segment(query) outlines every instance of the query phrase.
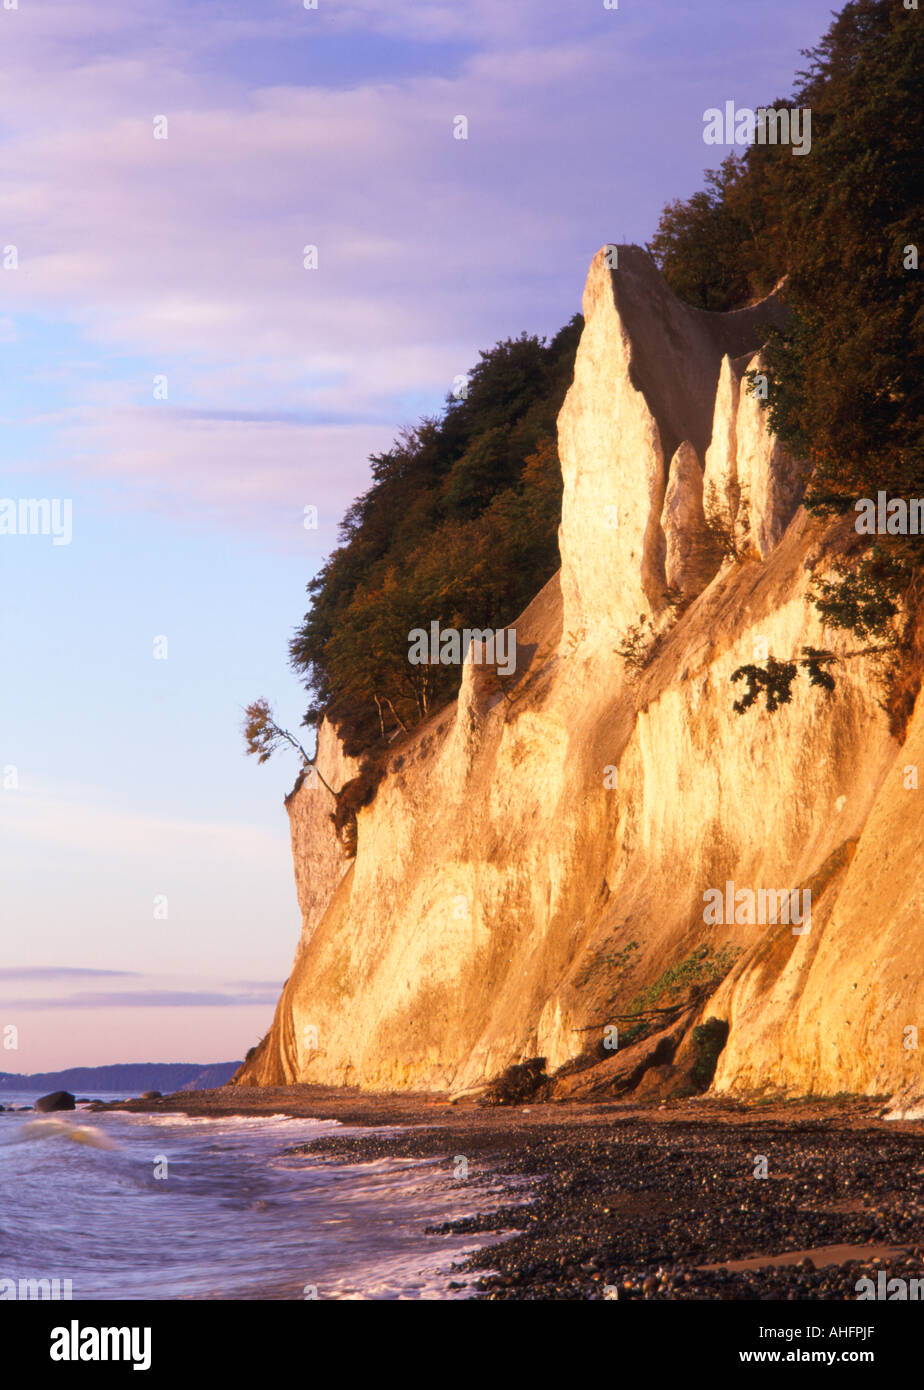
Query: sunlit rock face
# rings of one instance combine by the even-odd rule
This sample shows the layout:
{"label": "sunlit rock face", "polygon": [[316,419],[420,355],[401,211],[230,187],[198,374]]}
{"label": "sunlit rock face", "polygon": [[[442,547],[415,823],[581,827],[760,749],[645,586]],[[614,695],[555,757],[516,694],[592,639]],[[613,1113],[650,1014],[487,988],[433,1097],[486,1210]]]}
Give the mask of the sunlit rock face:
{"label": "sunlit rock face", "polygon": [[306,946],[329,903],[334,890],[351,863],[334,833],[330,817],[334,802],[324,788],[322,778],[334,789],[339,789],[359,772],[359,762],[343,753],[336,731],[325,718],[319,728],[315,761],[320,777],[306,769],[287,800],[297,895],[302,918],[302,929],[299,952]]}
{"label": "sunlit rock face", "polygon": [[766,411],[750,382],[760,387],[760,377],[765,375],[765,364],[758,353],[750,361],[747,370],[758,375],[747,380],[745,389],[740,392],[735,426],[736,446],[736,467],[739,489],[739,514],[737,518],[738,543],[745,547],[750,543],[760,558],[765,559],[779,542],[801,500],[804,484],[804,470],[802,464],[790,456],[769,430]]}
{"label": "sunlit rock face", "polygon": [[792,458],[770,431],[760,392],[766,389],[766,364],[758,352],[735,359],[723,357],[715,399],[711,440],[705,456],[703,495],[706,516],[733,540],[737,553],[766,559],[780,541],[801,501],[806,473],[802,461]]}
{"label": "sunlit rock face", "polygon": [[[734,314],[709,314],[678,303],[643,250],[620,246],[615,270],[600,251],[591,265],[584,297],[586,324],[558,428],[564,487],[560,570],[516,622],[518,664],[503,693],[489,670],[466,667],[459,699],[395,746],[375,801],[359,812],[357,858],[348,862],[333,834],[330,794],[305,782],[288,802],[304,932],[271,1032],[237,1079],[252,1085],[300,1081],[401,1089],[474,1087],[516,1061],[544,1055],[550,1071],[588,1051],[672,969],[694,974],[712,961],[724,980],[690,1025],[714,1015],[731,1025],[713,1085],[722,1092],[899,1094],[910,1105],[924,1090],[906,1028],[924,1022],[920,795],[905,768],[924,764],[924,727],[918,712],[903,747],[889,732],[873,670],[862,656],[840,664],[832,696],[796,680],[790,703],[771,716],[761,705],[737,715],[732,672],[769,654],[792,658],[808,644],[843,654],[854,645],[842,633],[825,630],[806,595],[813,575],[828,571],[842,542],[799,509],[802,467],[783,455],[742,375],[760,350],[759,327],[780,314],[773,299]],[[707,918],[707,894],[740,890],[811,891],[810,930],[796,933],[789,923]],[[336,788],[356,772],[325,725],[318,765]],[[640,670],[619,649],[641,618],[657,638]],[[738,559],[722,558],[722,534]]]}
{"label": "sunlit rock face", "polygon": [[734,536],[740,496],[737,467],[737,419],[740,391],[740,378],[734,362],[727,354],[722,360],[715,398],[711,437],[704,459],[703,503],[707,519],[730,538]]}
{"label": "sunlit rock face", "polygon": [[585,326],[577,353],[574,380],[558,420],[559,446],[564,484],[560,538],[565,632],[596,638],[657,614],[664,608],[666,551],[662,517],[670,460],[685,441],[703,459],[711,438],[717,386],[724,357],[752,353],[760,345],[759,326],[780,320],[781,312],[774,298],[733,313],[712,314],[681,303],[668,288],[648,254],[636,247],[619,247],[616,270],[608,267],[605,247],[593,260],[583,296]]}
{"label": "sunlit rock face", "polygon": [[665,578],[668,589],[685,599],[700,593],[718,569],[720,558],[706,524],[703,507],[703,471],[694,448],[687,440],[676,451],[670,463],[667,487],[660,522],[665,541]]}

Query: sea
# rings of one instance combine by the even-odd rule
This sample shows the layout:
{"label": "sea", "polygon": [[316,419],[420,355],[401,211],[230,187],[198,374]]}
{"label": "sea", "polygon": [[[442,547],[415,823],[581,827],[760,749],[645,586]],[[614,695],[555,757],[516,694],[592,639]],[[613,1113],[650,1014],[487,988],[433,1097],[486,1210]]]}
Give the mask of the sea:
{"label": "sea", "polygon": [[[37,1093],[3,1092],[0,1119],[0,1297],[151,1300],[460,1299],[471,1297],[473,1277],[456,1268],[464,1256],[504,1238],[502,1234],[448,1235],[428,1233],[426,1227],[492,1210],[513,1200],[508,1183],[481,1177],[466,1182],[436,1160],[381,1160],[357,1164],[286,1152],[290,1147],[326,1134],[359,1135],[382,1131],[346,1127],[334,1121],[274,1116],[213,1118],[76,1111],[45,1114],[8,1108],[34,1104]],[[96,1093],[95,1100],[126,1099],[125,1094]]]}

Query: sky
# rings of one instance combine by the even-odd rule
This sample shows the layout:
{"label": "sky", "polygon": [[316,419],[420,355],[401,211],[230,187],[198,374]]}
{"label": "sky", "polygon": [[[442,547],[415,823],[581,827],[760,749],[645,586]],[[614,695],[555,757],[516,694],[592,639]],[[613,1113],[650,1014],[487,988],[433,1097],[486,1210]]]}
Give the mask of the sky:
{"label": "sky", "polygon": [[[120,1062],[234,1060],[264,1034],[291,964],[300,928],[283,797],[297,774],[297,755],[245,759],[240,729],[243,707],[259,695],[295,730],[307,700],[286,653],[306,606],[305,586],[335,545],[341,514],[370,481],[368,458],[421,416],[435,413],[484,348],[523,331],[551,336],[578,311],[588,264],[601,244],[649,241],[666,202],[690,196],[727,152],[702,142],[706,109],[767,104],[790,95],[801,54],[830,24],[830,2],[775,0],[773,7],[707,0],[477,0],[173,0],[133,7],[120,0],[4,0],[0,10],[0,458],[0,502],[13,501],[16,523],[0,540],[0,1071],[24,1072]],[[22,498],[58,503],[56,536],[18,521]]]}

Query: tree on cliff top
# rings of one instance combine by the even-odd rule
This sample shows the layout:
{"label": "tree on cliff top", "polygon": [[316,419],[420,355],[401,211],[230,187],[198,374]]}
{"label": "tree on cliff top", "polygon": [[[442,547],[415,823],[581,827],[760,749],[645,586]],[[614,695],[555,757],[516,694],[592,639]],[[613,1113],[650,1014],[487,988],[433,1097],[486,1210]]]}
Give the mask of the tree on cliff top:
{"label": "tree on cliff top", "polygon": [[788,271],[783,297],[790,310],[788,329],[771,333],[767,403],[770,426],[792,453],[812,462],[806,505],[821,511],[845,511],[880,488],[894,494],[924,493],[924,312],[916,254],[924,217],[924,89],[924,16],[885,0],[854,0],[838,15],[819,45],[804,54],[810,61],[791,102],[812,112],[812,147],[806,155],[794,158],[785,146],[751,146],[743,158],[729,157],[718,174],[707,175],[710,191],[666,209],[651,247],[674,291],[711,307],[738,307],[744,286],[763,294]]}
{"label": "tree on cliff top", "polygon": [[316,724],[325,713],[339,729],[346,752],[356,757],[422,720],[456,694],[462,674],[457,666],[412,666],[408,660],[408,632],[436,621],[447,627],[498,628],[513,620],[559,567],[557,540],[562,488],[554,425],[571,378],[582,321],[578,314],[550,342],[523,334],[480,354],[463,395],[447,398],[444,414],[403,432],[387,452],[371,457],[373,485],[349,507],[340,529],[340,544],[307,588],[312,603],[290,645],[291,664],[304,678],[312,699],[304,723]]}
{"label": "tree on cliff top", "polygon": [[856,500],[882,489],[894,494],[924,493],[924,312],[916,257],[924,218],[924,90],[924,16],[887,0],[854,0],[841,11],[820,43],[811,50],[790,104],[811,109],[812,149],[796,158],[785,145],[751,145],[743,157],[730,156],[719,171],[707,174],[708,191],[666,208],[650,248],[676,293],[707,308],[733,308],[788,276],[782,295],[790,311],[787,329],[770,334],[768,408],[770,426],[794,455],[809,459],[812,469],[805,504],[820,511],[849,511]]}
{"label": "tree on cliff top", "polygon": [[924,20],[918,13],[882,3],[848,7],[817,51],[796,100],[811,104],[817,133],[810,157],[793,161],[786,212],[792,255],[785,296],[792,308],[787,333],[774,333],[770,346],[769,424],[791,451],[813,463],[806,503],[815,510],[843,512],[881,487],[891,494],[924,493],[924,303],[914,247],[924,231]]}
{"label": "tree on cliff top", "polygon": [[[924,497],[924,313],[917,251],[924,224],[924,21],[919,13],[868,0],[846,8],[815,51],[796,100],[811,105],[818,134],[811,153],[790,174],[786,232],[793,253],[785,296],[791,311],[786,331],[772,333],[768,347],[768,423],[792,453],[811,463],[804,505],[819,515],[853,513],[860,499]],[[923,660],[918,601],[924,564],[924,536],[875,534],[865,539],[831,579],[813,585],[813,602],[827,624],[847,630],[858,639],[876,638],[895,654],[884,668],[893,733],[900,734],[915,702]]]}
{"label": "tree on cliff top", "polygon": [[[768,348],[768,423],[791,453],[811,465],[804,504],[821,515],[851,512],[861,498],[924,496],[924,318],[917,258],[924,216],[924,98],[924,16],[889,0],[854,0],[838,14],[820,43],[809,51],[790,104],[811,109],[812,144],[809,153],[795,158],[785,146],[750,146],[743,158],[732,156],[707,179],[708,191],[666,208],[650,247],[674,291],[702,307],[728,309],[767,291],[787,272],[782,296],[790,311],[786,329],[771,332]],[[921,582],[923,538],[886,534],[855,548],[834,580],[816,583],[812,598],[826,622],[865,640],[872,635],[899,650],[906,667],[919,668],[924,658],[916,611]],[[890,711],[898,728],[920,681],[916,676]]]}

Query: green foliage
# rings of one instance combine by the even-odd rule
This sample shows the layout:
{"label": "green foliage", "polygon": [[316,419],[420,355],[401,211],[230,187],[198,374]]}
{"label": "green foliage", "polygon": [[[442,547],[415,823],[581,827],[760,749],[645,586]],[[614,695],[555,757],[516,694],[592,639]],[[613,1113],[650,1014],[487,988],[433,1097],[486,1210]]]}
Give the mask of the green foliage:
{"label": "green foliage", "polygon": [[905,267],[904,248],[919,241],[924,207],[924,102],[921,98],[921,73],[924,68],[924,25],[921,15],[884,0],[847,5],[812,58],[799,99],[813,108],[813,147],[810,156],[795,161],[787,183],[786,214],[791,253],[786,298],[791,309],[787,329],[772,336],[769,346],[769,424],[786,445],[813,464],[805,505],[820,512],[843,512],[881,488],[895,495],[921,495],[924,485],[924,319],[919,272]]}
{"label": "green foliage", "polygon": [[633,672],[639,673],[649,665],[660,646],[659,637],[644,623],[632,625],[627,629],[615,651]]}
{"label": "green foliage", "polygon": [[710,1085],[714,1076],[719,1056],[726,1044],[729,1033],[729,1024],[725,1021],[712,1017],[692,1030],[692,1040],[694,1059],[690,1073],[690,1082],[695,1091],[699,1093],[705,1092]]}
{"label": "green foliage", "polygon": [[331,817],[337,836],[348,858],[355,857],[358,843],[358,828],[357,813],[374,799],[384,769],[381,757],[373,754],[364,757],[359,774],[343,785],[336,797],[336,807]]}
{"label": "green foliage", "polygon": [[290,735],[275,723],[270,706],[264,698],[258,698],[246,707],[243,731],[247,754],[257,756],[258,762],[262,764],[270,758],[282,742],[287,741],[295,747],[300,747]]}
{"label": "green foliage", "polygon": [[266,762],[283,743],[290,745],[301,755],[305,767],[311,767],[319,779],[332,795],[336,795],[298,741],[288,730],[284,729],[275,722],[270,706],[264,698],[258,698],[246,707],[243,728],[247,755],[257,755],[259,764]]}
{"label": "green foliage", "polygon": [[634,964],[633,955],[639,948],[639,942],[632,940],[617,952],[600,956],[595,964],[603,965],[612,972],[617,982]]}
{"label": "green foliage", "polygon": [[735,533],[734,522],[725,509],[721,509],[716,501],[710,498],[706,501],[704,517],[714,556],[718,562],[726,560],[738,561],[742,558]]}
{"label": "green foliage", "polygon": [[[812,51],[789,102],[751,102],[811,108],[812,150],[796,158],[786,146],[753,145],[706,176],[707,190],[666,208],[649,248],[677,294],[710,309],[730,309],[769,291],[785,272],[786,328],[770,330],[766,351],[768,424],[793,455],[809,462],[805,506],[821,514],[847,514],[859,497],[924,495],[924,309],[919,276],[905,248],[920,246],[924,212],[924,107],[920,77],[924,69],[924,17],[892,0],[850,0]],[[886,537],[891,564],[881,556],[845,565],[834,584],[819,585],[817,605],[825,618],[862,636],[881,636],[899,609],[898,596],[914,591],[922,565],[921,537]],[[786,671],[779,671],[772,699],[786,703]]]}
{"label": "green foliage", "polygon": [[612,1016],[627,1021],[620,1033],[620,1045],[625,1047],[646,1037],[664,1027],[678,1016],[681,1011],[693,1003],[707,999],[716,989],[743,951],[741,947],[727,946],[716,950],[705,944],[698,947],[687,957],[666,969],[657,980],[636,995],[625,1013],[612,1012]]}
{"label": "green foliage", "polygon": [[835,564],[836,579],[830,581],[818,578],[813,581],[812,594],[814,604],[829,625],[850,630],[862,639],[880,639],[891,645],[896,639],[893,621],[899,610],[899,600],[908,581],[908,568],[902,557],[887,553],[881,543],[877,543],[869,554],[854,567],[841,560]]}
{"label": "green foliage", "polygon": [[691,992],[694,997],[704,996],[714,990],[731,968],[741,951],[741,947],[725,946],[716,951],[710,946],[705,944],[698,947],[686,958],[665,970],[660,977],[637,996],[630,1007],[630,1013],[640,1013],[654,1007],[667,995],[669,1005],[676,1002],[678,996],[685,992]]}
{"label": "green foliage", "polygon": [[792,697],[792,687],[800,667],[805,671],[811,685],[821,688],[830,693],[835,687],[834,677],[824,668],[838,660],[833,653],[810,647],[802,647],[804,656],[797,661],[782,662],[770,655],[764,665],[753,663],[738,667],[729,677],[732,682],[747,681],[745,693],[732,707],[741,715],[763,695],[767,712],[773,714],[782,704],[790,704]]}
{"label": "green foliage", "polygon": [[767,712],[773,713],[782,704],[791,703],[791,687],[797,673],[795,662],[782,662],[770,656],[764,666],[754,663],[743,665],[733,672],[730,678],[734,683],[743,679],[747,681],[747,687],[743,696],[734,702],[733,708],[740,715],[754,704],[760,694],[764,694]]}
{"label": "green foliage", "polygon": [[647,247],[676,294],[689,303],[713,311],[727,311],[767,294],[786,271],[785,250],[773,237],[777,219],[777,188],[781,177],[779,147],[754,147],[742,156],[731,153],[718,169],[706,172],[707,190],[696,193],[686,202],[674,200],[663,210],[657,230]]}
{"label": "green foliage", "polygon": [[622,980],[635,964],[633,953],[639,950],[639,942],[632,940],[617,952],[602,951],[587,960],[575,982],[577,987],[581,988],[604,976],[610,993],[608,1002],[612,1003],[615,999]]}
{"label": "green foliage", "polygon": [[808,676],[810,684],[829,693],[834,690],[835,684],[834,677],[824,668],[838,660],[834,653],[806,646],[801,649],[806,655],[799,663]]}
{"label": "green foliage", "polygon": [[305,679],[312,699],[304,722],[316,723],[325,713],[337,724],[348,753],[356,756],[419,722],[456,694],[461,676],[458,667],[411,665],[408,661],[408,631],[435,621],[446,627],[498,628],[511,622],[559,567],[557,538],[562,488],[554,425],[571,377],[582,320],[577,316],[549,342],[524,334],[484,352],[469,377],[465,398],[448,400],[442,418],[425,420],[402,434],[389,451],[371,458],[373,486],[351,505],[340,528],[340,544],[307,589],[312,603],[289,648],[293,666]]}

